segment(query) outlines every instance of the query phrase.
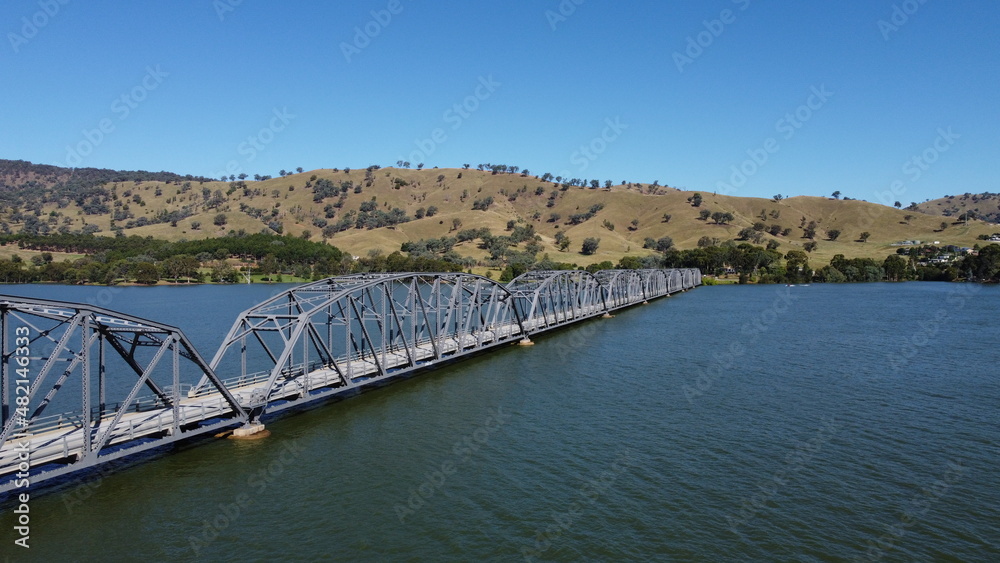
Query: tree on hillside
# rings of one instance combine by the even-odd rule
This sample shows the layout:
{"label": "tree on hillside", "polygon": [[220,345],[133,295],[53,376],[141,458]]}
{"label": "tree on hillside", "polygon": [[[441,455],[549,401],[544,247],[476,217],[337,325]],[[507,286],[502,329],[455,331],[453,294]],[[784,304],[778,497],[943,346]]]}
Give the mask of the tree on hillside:
{"label": "tree on hillside", "polygon": [[708,219],[711,215],[712,213],[710,210],[704,209],[699,212],[699,219],[704,221]]}
{"label": "tree on hillside", "polygon": [[735,218],[733,214],[728,212],[722,212],[716,211],[711,214],[711,218],[713,219],[714,223],[718,225],[727,224]]}
{"label": "tree on hillside", "polygon": [[839,236],[840,236],[841,232],[841,231],[836,229],[832,229],[827,231],[827,235],[829,240],[832,241],[836,241]]}
{"label": "tree on hillside", "polygon": [[664,236],[656,241],[656,249],[658,252],[665,253],[672,249],[674,245],[673,240],[668,236]]}
{"label": "tree on hillside", "polygon": [[700,207],[702,203],[703,199],[702,195],[699,193],[695,193],[686,200],[694,207]]}
{"label": "tree on hillside", "polygon": [[818,248],[818,243],[815,241],[811,241],[806,243],[803,247],[806,252],[810,252],[810,253]]}
{"label": "tree on hillside", "polygon": [[870,237],[870,233],[866,231],[861,233],[859,237],[859,241],[863,243],[867,242],[868,238]]}
{"label": "tree on hillside", "polygon": [[568,236],[564,232],[560,231],[555,236],[555,242],[557,243],[559,250],[565,252],[568,248],[570,246],[571,242]]}
{"label": "tree on hillside", "polygon": [[838,189],[838,191],[834,191],[831,196],[835,199],[839,199],[841,195],[841,193]]}
{"label": "tree on hillside", "polygon": [[900,201],[896,201],[894,204],[895,208],[899,209],[903,206],[902,205]]}
{"label": "tree on hillside", "polygon": [[219,213],[214,217],[213,222],[215,225],[221,227],[227,225],[227,216],[223,213]]}
{"label": "tree on hillside", "polygon": [[670,221],[672,216],[670,214],[664,213],[662,217],[662,222],[667,223]]}
{"label": "tree on hillside", "polygon": [[810,221],[808,225],[803,229],[804,232],[802,237],[811,239],[815,238],[817,225],[815,221]]}
{"label": "tree on hillside", "polygon": [[593,255],[597,250],[599,246],[600,240],[599,238],[589,237],[584,239],[582,246],[581,252],[585,255]]}
{"label": "tree on hillside", "polygon": [[296,172],[301,174],[302,173],[304,172],[304,168],[302,167],[297,167],[296,170]]}

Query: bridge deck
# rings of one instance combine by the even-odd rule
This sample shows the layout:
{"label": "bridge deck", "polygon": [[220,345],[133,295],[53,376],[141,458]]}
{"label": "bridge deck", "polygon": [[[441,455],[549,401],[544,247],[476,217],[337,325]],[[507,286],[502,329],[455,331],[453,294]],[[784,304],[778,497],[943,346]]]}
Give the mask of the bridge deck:
{"label": "bridge deck", "polygon": [[[249,411],[266,403],[269,412],[275,412],[307,402],[317,401],[419,370],[439,362],[511,342],[646,301],[648,296],[639,294],[607,304],[575,306],[565,311],[536,312],[531,318],[500,323],[469,333],[421,339],[406,346],[393,346],[340,357],[331,363],[290,366],[273,386],[269,386],[270,371],[233,378],[222,382],[242,408]],[[143,441],[149,443],[173,436],[178,429],[200,425],[213,429],[233,425],[234,410],[219,390],[192,389],[174,406],[152,401],[145,409],[122,414],[114,424],[114,413],[92,421],[89,429],[85,429],[80,414],[69,414],[36,421],[6,441],[0,449],[0,493],[11,488],[6,482],[18,469],[18,442],[30,439],[30,464],[33,468],[47,464],[85,461],[87,430],[92,443],[107,436],[106,446],[128,447],[132,443]],[[648,298],[662,297],[691,287],[674,287]],[[90,462],[96,465],[99,452],[91,452]]]}

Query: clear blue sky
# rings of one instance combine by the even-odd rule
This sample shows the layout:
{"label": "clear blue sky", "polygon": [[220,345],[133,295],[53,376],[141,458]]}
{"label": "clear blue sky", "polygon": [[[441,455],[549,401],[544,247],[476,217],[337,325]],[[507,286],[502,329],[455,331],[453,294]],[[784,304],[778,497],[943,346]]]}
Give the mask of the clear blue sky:
{"label": "clear blue sky", "polygon": [[[156,0],[128,3],[99,0],[8,0],[0,5],[0,77],[0,157],[52,164],[169,171],[216,176],[232,165],[248,173],[277,175],[279,169],[384,166],[406,159],[444,168],[491,161],[585,179],[642,181],[713,192],[725,181],[736,195],[843,195],[873,201],[897,181],[897,199],[907,203],[948,194],[1000,190],[994,166],[1000,161],[1000,6],[993,0],[824,1],[694,0],[625,2],[488,0],[483,2],[386,0],[330,2],[241,0]],[[733,167],[743,165],[751,174],[738,186],[730,183]],[[768,156],[763,166],[746,163],[749,151]],[[919,166],[907,161],[925,153],[934,162]],[[797,110],[804,121],[780,121]],[[833,95],[810,98],[814,88]],[[940,129],[959,136],[939,139]],[[366,27],[374,36],[356,37]]]}

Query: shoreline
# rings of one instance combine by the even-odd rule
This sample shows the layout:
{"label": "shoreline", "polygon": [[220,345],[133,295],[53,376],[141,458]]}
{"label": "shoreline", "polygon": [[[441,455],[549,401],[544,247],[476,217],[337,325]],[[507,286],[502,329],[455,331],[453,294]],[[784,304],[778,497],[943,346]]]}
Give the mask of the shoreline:
{"label": "shoreline", "polygon": [[[287,284],[299,285],[309,283],[312,281],[256,281],[249,283],[198,282],[179,283],[175,282],[159,282],[155,284],[143,284],[135,282],[128,282],[113,284],[87,283],[68,283],[49,281],[15,282],[4,281],[0,285],[21,286],[39,285],[50,286],[110,287],[144,287],[148,288],[163,287],[214,286],[270,285]],[[827,282],[813,281],[802,283],[790,284],[782,282],[768,283],[752,282],[740,284],[738,279],[716,279],[705,275],[702,287],[713,286],[764,285],[786,286],[829,285],[853,285],[877,283],[897,284],[914,283],[970,283],[982,285],[998,285],[1000,282],[992,281],[976,281],[962,280],[946,281],[924,280],[904,280],[894,281],[882,280],[875,282]]]}

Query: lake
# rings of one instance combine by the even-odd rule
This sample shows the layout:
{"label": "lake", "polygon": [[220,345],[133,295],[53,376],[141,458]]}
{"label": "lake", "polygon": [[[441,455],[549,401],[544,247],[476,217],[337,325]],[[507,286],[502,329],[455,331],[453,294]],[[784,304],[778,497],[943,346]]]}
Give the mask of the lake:
{"label": "lake", "polygon": [[[0,553],[10,561],[185,560],[670,561],[1000,561],[1000,381],[997,377],[1000,287],[965,284],[893,284],[705,287],[537,337],[535,347],[511,347],[456,363],[369,393],[268,423],[272,436],[255,442],[209,441],[114,473],[93,476],[31,501],[31,550],[13,547],[12,514],[0,514]],[[180,327],[209,358],[239,312],[289,286],[110,287],[0,286],[0,293],[93,303]]]}

